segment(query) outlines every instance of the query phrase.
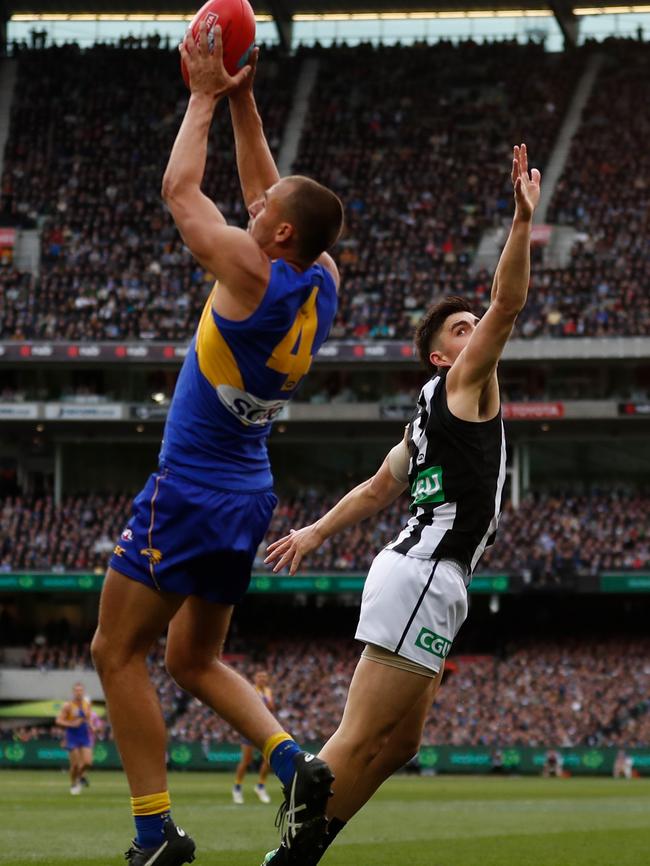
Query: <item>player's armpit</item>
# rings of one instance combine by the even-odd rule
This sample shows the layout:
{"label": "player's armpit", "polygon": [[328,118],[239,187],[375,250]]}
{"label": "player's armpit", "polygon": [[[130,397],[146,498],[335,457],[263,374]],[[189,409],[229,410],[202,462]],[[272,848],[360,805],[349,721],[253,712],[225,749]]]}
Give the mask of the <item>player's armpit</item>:
{"label": "player's armpit", "polygon": [[258,302],[263,296],[267,286],[270,273],[270,261],[254,239],[244,230],[228,225],[216,205],[197,188],[191,188],[181,192],[166,191],[165,200],[184,242],[198,262],[215,276],[233,295],[250,297],[253,302]]}
{"label": "player's armpit", "polygon": [[469,341],[454,363],[447,375],[447,392],[451,393],[460,388],[482,391],[493,375],[512,331],[519,310],[508,308],[496,300],[491,305],[476,327]]}

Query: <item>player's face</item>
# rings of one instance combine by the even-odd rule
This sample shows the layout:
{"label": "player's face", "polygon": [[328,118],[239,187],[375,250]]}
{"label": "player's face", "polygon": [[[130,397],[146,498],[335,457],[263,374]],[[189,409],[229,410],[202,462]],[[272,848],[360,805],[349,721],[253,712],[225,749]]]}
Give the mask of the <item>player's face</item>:
{"label": "player's face", "polygon": [[84,699],[84,690],[83,686],[75,686],[73,689],[73,696],[75,701],[80,702]]}
{"label": "player's face", "polygon": [[255,676],[255,684],[260,688],[266,688],[268,685],[268,674],[265,672],[257,672]]}
{"label": "player's face", "polygon": [[287,190],[282,180],[264,192],[261,198],[252,203],[249,208],[249,216],[248,231],[264,251],[268,251],[286,236],[290,237],[291,227],[283,218],[282,200]]}
{"label": "player's face", "polygon": [[468,312],[459,312],[451,315],[446,319],[436,341],[436,345],[431,355],[432,361],[436,366],[449,367],[453,364],[470,339],[479,321],[478,317]]}

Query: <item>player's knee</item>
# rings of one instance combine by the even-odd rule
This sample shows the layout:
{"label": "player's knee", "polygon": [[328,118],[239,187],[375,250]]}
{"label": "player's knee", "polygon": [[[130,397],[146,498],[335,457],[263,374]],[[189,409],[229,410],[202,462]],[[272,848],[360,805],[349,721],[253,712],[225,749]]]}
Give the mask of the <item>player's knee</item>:
{"label": "player's knee", "polygon": [[145,658],[145,653],[139,653],[135,651],[129,651],[128,647],[110,640],[98,630],[95,634],[91,643],[91,655],[95,669],[101,679],[122,672],[125,666],[135,658],[140,660]]}
{"label": "player's knee", "polygon": [[100,677],[105,673],[111,652],[110,644],[100,632],[96,631],[91,643],[91,655],[95,669]]}
{"label": "player's knee", "polygon": [[[420,746],[420,739],[412,736],[406,736],[395,744],[393,763],[393,771],[399,769],[409,763],[412,759],[418,755]],[[392,748],[386,751],[394,752]]]}
{"label": "player's knee", "polygon": [[199,689],[199,683],[204,672],[203,666],[195,659],[182,652],[168,651],[165,658],[165,665],[168,673],[181,689],[191,694],[195,694]]}

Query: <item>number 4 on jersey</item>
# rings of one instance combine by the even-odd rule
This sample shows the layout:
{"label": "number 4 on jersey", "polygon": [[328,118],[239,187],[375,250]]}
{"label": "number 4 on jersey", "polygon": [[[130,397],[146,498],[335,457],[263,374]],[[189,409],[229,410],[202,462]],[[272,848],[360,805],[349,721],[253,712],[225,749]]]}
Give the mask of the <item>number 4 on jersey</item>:
{"label": "number 4 on jersey", "polygon": [[282,391],[291,391],[295,389],[304,375],[309,371],[313,358],[312,349],[318,323],[316,303],[318,289],[316,285],[305,303],[298,312],[293,324],[286,335],[274,349],[268,361],[266,366],[275,371],[286,375],[286,379],[281,388]]}

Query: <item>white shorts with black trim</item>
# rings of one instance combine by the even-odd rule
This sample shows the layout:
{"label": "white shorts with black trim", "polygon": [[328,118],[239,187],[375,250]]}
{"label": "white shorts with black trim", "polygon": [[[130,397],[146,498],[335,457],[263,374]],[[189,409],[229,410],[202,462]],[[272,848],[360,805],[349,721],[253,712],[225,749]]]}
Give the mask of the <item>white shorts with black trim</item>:
{"label": "white shorts with black trim", "polygon": [[468,607],[465,573],[460,565],[454,561],[421,559],[385,549],[373,561],[364,588],[356,639],[386,649],[436,672],[440,670],[456,636],[467,615]]}

